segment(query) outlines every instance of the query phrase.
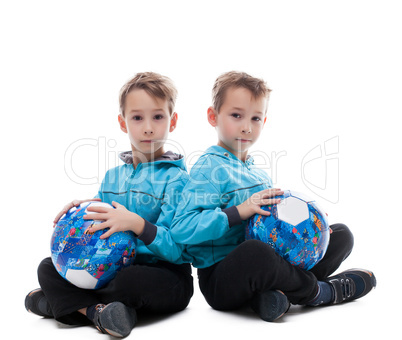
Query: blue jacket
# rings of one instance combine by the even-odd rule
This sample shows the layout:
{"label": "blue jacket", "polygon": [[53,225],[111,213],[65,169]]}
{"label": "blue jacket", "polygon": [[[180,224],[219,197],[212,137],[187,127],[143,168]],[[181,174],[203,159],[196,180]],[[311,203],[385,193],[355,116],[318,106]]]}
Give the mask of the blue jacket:
{"label": "blue jacket", "polygon": [[129,210],[144,218],[145,222],[144,232],[138,236],[135,263],[154,263],[160,260],[169,260],[174,263],[178,264],[186,262],[182,256],[183,246],[174,244],[171,238],[162,237],[170,228],[180,196],[182,190],[188,179],[188,175],[183,156],[168,151],[155,161],[147,163],[140,163],[134,170],[131,150],[120,155],[125,164],[111,169],[107,172],[96,197],[109,204],[115,201],[123,205]]}
{"label": "blue jacket", "polygon": [[220,261],[240,244],[244,241],[246,221],[241,221],[236,205],[241,204],[253,194],[259,191],[272,187],[272,182],[266,172],[255,167],[251,156],[244,163],[221,146],[212,146],[201,156],[191,170],[189,180],[183,190],[182,198],[177,208],[175,217],[170,231],[174,241],[180,244],[187,244],[186,251],[191,257],[194,266],[198,268],[208,267]]}

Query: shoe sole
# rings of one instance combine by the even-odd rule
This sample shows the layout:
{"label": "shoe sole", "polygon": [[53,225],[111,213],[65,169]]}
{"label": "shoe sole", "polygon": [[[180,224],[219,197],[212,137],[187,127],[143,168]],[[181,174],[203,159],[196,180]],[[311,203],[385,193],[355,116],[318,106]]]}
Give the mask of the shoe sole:
{"label": "shoe sole", "polygon": [[[278,290],[277,291],[273,291],[268,294],[261,295],[260,299],[259,308],[260,312],[259,314],[261,318],[265,321],[269,322],[273,322],[279,319],[289,310],[290,304],[285,294]],[[269,308],[266,307],[269,306]],[[266,311],[264,312],[261,311]]]}
{"label": "shoe sole", "polygon": [[[127,307],[122,303],[116,302],[106,306],[100,314],[100,321],[104,330],[110,335],[117,337],[125,337],[129,335],[131,331],[134,327],[136,323],[136,314],[134,309]],[[117,323],[114,322],[117,320]]]}
{"label": "shoe sole", "polygon": [[49,314],[46,314],[38,310],[37,312],[32,311],[33,302],[32,300],[32,296],[36,293],[43,290],[41,288],[37,288],[29,293],[28,294],[25,299],[25,307],[28,312],[32,314],[40,316],[46,318],[53,318],[53,315]]}

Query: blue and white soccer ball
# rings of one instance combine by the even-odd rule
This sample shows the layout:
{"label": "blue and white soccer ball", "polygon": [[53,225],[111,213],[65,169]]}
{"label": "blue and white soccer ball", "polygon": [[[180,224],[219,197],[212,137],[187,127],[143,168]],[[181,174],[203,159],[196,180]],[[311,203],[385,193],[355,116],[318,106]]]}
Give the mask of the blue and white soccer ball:
{"label": "blue and white soccer ball", "polygon": [[67,212],[59,221],[56,226],[51,239],[51,256],[53,264],[60,275],[68,281],[78,287],[88,289],[96,289],[102,287],[116,276],[118,270],[131,264],[134,260],[136,252],[136,239],[133,233],[129,231],[125,232],[118,232],[105,239],[99,237],[109,229],[100,230],[94,233],[89,233],[88,229],[91,225],[100,223],[103,221],[93,220],[84,220],[83,216],[87,214],[87,208],[90,206],[97,206],[114,208],[107,203],[94,201],[83,203],[78,208],[74,207]]}
{"label": "blue and white soccer ball", "polygon": [[281,199],[281,203],[262,207],[263,209],[271,212],[270,216],[255,215],[250,218],[246,231],[246,239],[257,239],[269,244],[275,249],[275,251],[292,264],[306,270],[313,268],[324,256],[329,243],[330,231],[326,214],[318,205],[314,200],[303,194],[288,190],[286,190],[282,196],[276,196]]}

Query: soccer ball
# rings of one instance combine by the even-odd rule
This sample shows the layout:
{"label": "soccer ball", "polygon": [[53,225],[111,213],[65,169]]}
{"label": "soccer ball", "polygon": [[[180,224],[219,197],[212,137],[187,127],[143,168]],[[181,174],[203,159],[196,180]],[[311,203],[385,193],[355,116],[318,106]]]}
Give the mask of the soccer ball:
{"label": "soccer ball", "polygon": [[274,248],[276,252],[293,265],[308,270],[318,263],[324,256],[328,246],[329,242],[330,229],[328,223],[327,216],[315,201],[303,194],[292,191],[286,190],[283,195],[276,197],[282,199],[279,204],[264,206],[261,208],[270,212],[271,216],[263,216],[257,214],[250,218],[246,230],[246,239],[257,239],[269,244]]}
{"label": "soccer ball", "polygon": [[88,228],[92,225],[101,223],[101,221],[95,220],[84,220],[83,216],[90,212],[86,212],[89,206],[113,207],[105,202],[92,202],[85,202],[78,207],[74,207],[67,212],[59,221],[56,226],[51,239],[51,255],[52,261],[56,269],[61,276],[71,283],[80,288],[91,289],[96,289],[101,287],[114,278],[118,270],[131,264],[134,260],[136,252],[136,239],[134,235],[131,231],[114,233],[108,238],[101,240],[100,236],[106,232],[108,228],[92,233],[88,232]]}

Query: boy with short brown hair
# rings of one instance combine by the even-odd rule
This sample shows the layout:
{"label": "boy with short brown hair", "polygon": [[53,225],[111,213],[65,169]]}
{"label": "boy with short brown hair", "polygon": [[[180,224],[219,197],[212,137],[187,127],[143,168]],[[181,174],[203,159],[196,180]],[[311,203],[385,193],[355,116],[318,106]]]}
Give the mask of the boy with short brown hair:
{"label": "boy with short brown hair", "polygon": [[[103,222],[91,228],[92,232],[106,228],[110,229],[100,237],[107,238],[114,232],[129,230],[135,232],[137,239],[136,257],[134,264],[121,270],[114,279],[104,287],[97,290],[85,290],[75,287],[60,276],[54,267],[50,258],[43,259],[38,269],[38,277],[41,288],[33,291],[27,295],[25,305],[27,310],[41,316],[52,317],[65,324],[76,325],[95,324],[99,331],[118,337],[128,336],[137,321],[137,312],[170,313],[181,311],[187,306],[193,293],[193,286],[190,266],[182,256],[180,247],[174,246],[175,252],[173,260],[170,245],[159,245],[157,236],[158,232],[165,233],[170,228],[181,191],[188,178],[183,156],[164,149],[164,145],[169,133],[175,129],[178,117],[174,109],[177,91],[170,79],[155,73],[147,72],[138,74],[123,86],[120,95],[120,113],[118,117],[120,129],[129,136],[131,150],[120,155],[125,164],[109,170],[106,174],[95,199],[112,204],[115,208],[87,208],[98,215],[88,214],[83,218],[103,220]],[[56,217],[54,223],[72,207],[93,199],[70,202]],[[166,260],[170,255],[171,261]]]}
{"label": "boy with short brown hair", "polygon": [[280,199],[274,198],[284,193],[279,189],[273,189],[271,180],[265,172],[256,168],[253,163],[253,159],[248,154],[249,149],[259,138],[266,120],[267,103],[270,91],[264,81],[242,72],[229,72],[218,77],[213,88],[213,106],[208,108],[208,121],[216,130],[218,137],[218,144],[208,148],[191,169],[189,180],[183,191],[183,198],[177,209],[171,232],[172,238],[178,243],[187,245],[186,249],[193,259],[193,265],[198,268],[198,273],[200,289],[208,303],[214,308],[220,310],[233,310],[247,304],[265,321],[275,321],[287,311],[291,303],[313,305],[334,304],[359,298],[367,294],[377,284],[373,272],[357,269],[347,271],[332,277],[327,277],[335,271],[350,253],[353,247],[353,235],[344,224],[331,225],[333,231],[328,249],[324,258],[311,271],[305,271],[292,265],[276,253],[271,246],[258,240],[245,240],[245,229],[248,219],[255,214],[270,215],[268,211],[262,210],[260,206],[279,203]]}

